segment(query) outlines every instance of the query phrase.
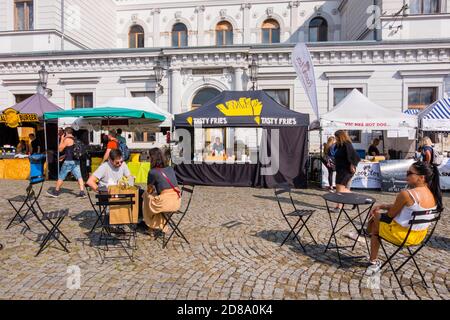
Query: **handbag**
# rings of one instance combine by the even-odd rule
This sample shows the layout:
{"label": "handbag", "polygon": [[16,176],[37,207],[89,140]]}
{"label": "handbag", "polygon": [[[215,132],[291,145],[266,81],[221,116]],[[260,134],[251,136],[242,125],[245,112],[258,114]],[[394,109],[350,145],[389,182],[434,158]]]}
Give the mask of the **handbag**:
{"label": "handbag", "polygon": [[158,172],[160,172],[160,173],[166,180],[173,190],[177,193],[179,199],[180,197],[181,199],[181,193],[172,183],[165,173],[159,168],[158,167]]}

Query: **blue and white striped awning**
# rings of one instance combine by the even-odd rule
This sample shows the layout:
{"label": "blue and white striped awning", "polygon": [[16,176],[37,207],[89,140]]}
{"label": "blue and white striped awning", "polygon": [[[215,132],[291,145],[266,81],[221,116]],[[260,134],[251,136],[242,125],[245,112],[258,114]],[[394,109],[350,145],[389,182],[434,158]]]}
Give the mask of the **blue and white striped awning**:
{"label": "blue and white striped awning", "polygon": [[450,99],[448,98],[444,98],[442,99],[437,101],[425,109],[424,111],[420,113],[420,117],[423,119],[430,119],[439,120],[450,119]]}
{"label": "blue and white striped awning", "polygon": [[404,111],[405,114],[412,115],[416,115],[421,111],[423,110],[417,109],[406,109],[408,110]]}

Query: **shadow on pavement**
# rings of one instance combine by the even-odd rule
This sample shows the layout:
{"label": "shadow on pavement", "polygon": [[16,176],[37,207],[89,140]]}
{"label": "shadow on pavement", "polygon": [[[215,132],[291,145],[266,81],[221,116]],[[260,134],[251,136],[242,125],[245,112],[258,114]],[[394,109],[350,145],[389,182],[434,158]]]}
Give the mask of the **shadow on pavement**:
{"label": "shadow on pavement", "polygon": [[[344,269],[348,269],[356,267],[367,267],[367,263],[363,260],[351,259],[356,255],[347,254],[341,250],[340,254],[342,261],[342,266],[340,266],[337,251],[334,249],[329,249],[326,253],[325,251],[326,245],[318,243],[314,245],[309,236],[303,237],[300,234],[299,237],[306,249],[306,253],[301,247],[297,240],[292,238],[286,241],[284,245],[294,252],[300,254],[307,256],[318,262]],[[287,235],[289,231],[283,230],[265,230],[255,234],[255,236],[259,237],[265,240],[273,242],[280,245]]]}

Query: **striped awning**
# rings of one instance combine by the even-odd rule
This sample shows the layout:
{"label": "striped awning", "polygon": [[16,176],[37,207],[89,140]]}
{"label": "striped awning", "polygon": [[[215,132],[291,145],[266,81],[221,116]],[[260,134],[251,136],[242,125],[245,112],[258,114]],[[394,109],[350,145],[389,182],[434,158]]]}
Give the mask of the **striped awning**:
{"label": "striped awning", "polygon": [[439,120],[450,119],[450,99],[448,98],[444,98],[442,99],[437,101],[425,109],[424,111],[420,113],[420,117],[423,119],[430,119]]}
{"label": "striped awning", "polygon": [[412,115],[416,115],[421,111],[423,110],[420,109],[406,109],[408,110],[404,111],[405,114]]}

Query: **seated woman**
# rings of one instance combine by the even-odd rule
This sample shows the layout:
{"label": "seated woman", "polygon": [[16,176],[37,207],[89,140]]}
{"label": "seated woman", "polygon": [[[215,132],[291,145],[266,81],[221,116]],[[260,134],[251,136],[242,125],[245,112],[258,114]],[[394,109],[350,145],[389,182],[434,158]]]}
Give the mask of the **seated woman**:
{"label": "seated woman", "polygon": [[146,226],[154,231],[160,230],[167,233],[168,226],[164,224],[166,223],[161,213],[168,212],[173,212],[179,210],[181,206],[181,196],[176,177],[175,172],[172,167],[168,166],[162,151],[158,148],[154,148],[149,151],[150,159],[151,169],[148,175],[147,186],[147,190],[143,196],[143,217]]}
{"label": "seated woman", "polygon": [[[403,243],[410,227],[409,222],[412,218],[413,211],[421,211],[433,209],[442,209],[442,197],[439,179],[439,173],[436,167],[424,162],[413,163],[407,172],[407,181],[410,189],[402,191],[398,194],[394,204],[376,206],[371,212],[371,216],[369,220],[368,230],[371,235],[371,244],[370,265],[367,270],[366,274],[371,275],[379,271],[382,264],[377,258],[380,245],[377,234],[393,243],[399,245]],[[426,236],[428,225],[417,224],[413,226],[405,245],[408,246],[420,244]],[[387,213],[381,213],[380,210],[387,210]]]}

